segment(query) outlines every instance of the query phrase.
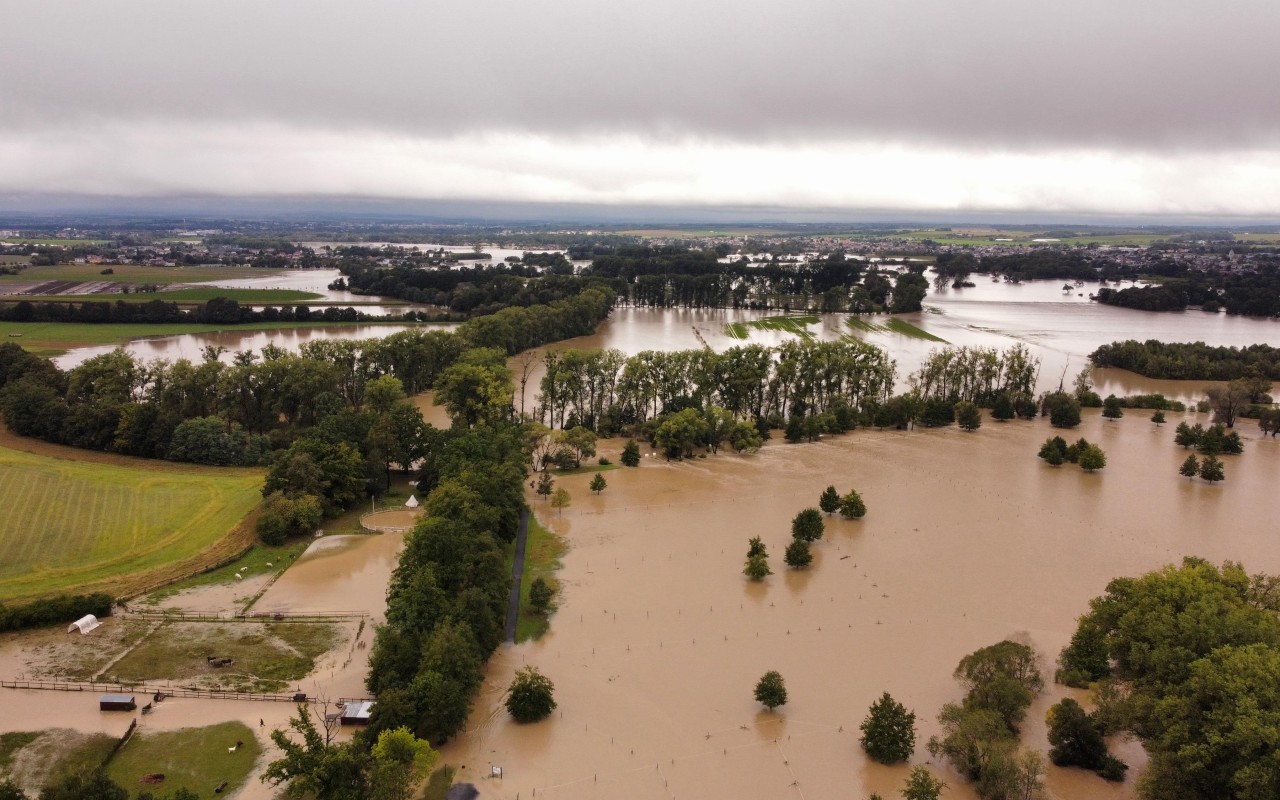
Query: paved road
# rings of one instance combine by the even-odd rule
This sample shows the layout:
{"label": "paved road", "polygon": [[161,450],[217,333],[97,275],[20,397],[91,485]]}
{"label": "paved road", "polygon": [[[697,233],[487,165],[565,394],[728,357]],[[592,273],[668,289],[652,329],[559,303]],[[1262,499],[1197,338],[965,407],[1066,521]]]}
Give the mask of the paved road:
{"label": "paved road", "polygon": [[524,567],[528,528],[529,509],[525,507],[522,511],[515,544],[512,573],[512,584],[506,618],[505,634],[507,642],[515,642],[520,600],[520,594]]}

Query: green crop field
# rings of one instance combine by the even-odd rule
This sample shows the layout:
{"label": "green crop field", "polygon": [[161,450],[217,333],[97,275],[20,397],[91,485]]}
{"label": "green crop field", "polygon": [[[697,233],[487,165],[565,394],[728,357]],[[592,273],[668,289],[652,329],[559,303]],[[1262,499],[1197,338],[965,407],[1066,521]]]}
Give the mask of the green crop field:
{"label": "green crop field", "polygon": [[[82,263],[67,263],[49,266],[31,266],[14,275],[0,276],[0,286],[6,283],[25,283],[49,281],[111,281],[121,283],[193,283],[205,281],[271,277],[282,274],[282,271],[248,267],[215,265],[171,267],[125,264],[106,265]],[[102,275],[103,269],[112,269],[112,274]]]}
{"label": "green crop field", "polygon": [[117,589],[184,562],[195,562],[218,546],[259,503],[262,474],[259,470],[207,468],[121,458],[117,464],[57,458],[0,447],[0,552],[0,600],[74,592]]}

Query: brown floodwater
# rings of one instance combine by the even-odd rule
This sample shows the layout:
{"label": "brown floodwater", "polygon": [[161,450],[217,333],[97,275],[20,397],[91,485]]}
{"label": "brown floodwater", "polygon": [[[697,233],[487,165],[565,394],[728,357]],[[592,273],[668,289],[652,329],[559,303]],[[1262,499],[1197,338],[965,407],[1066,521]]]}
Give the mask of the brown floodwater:
{"label": "brown floodwater", "polygon": [[254,612],[366,612],[375,621],[381,621],[385,611],[385,594],[390,575],[396,564],[404,539],[403,533],[326,536],[316,539],[297,561],[276,580],[253,606]]}
{"label": "brown floodwater", "polygon": [[[1052,428],[1042,422],[986,423],[979,431],[861,432],[810,445],[770,444],[754,456],[721,455],[674,464],[646,456],[640,468],[608,471],[608,488],[597,497],[588,491],[589,474],[559,478],[574,500],[561,516],[531,498],[540,518],[567,538],[562,595],[549,633],[536,643],[505,647],[494,657],[466,733],[443,750],[491,798],[628,798],[796,798],[895,796],[909,769],[869,764],[857,743],[858,727],[872,701],[886,690],[917,713],[917,764],[929,759],[924,747],[942,704],[961,697],[951,673],[962,655],[1009,637],[1033,645],[1048,679],[1078,617],[1117,575],[1138,575],[1192,553],[1212,560],[1239,559],[1252,571],[1280,571],[1274,524],[1266,503],[1280,467],[1280,442],[1259,440],[1257,429],[1245,425],[1246,453],[1226,460],[1227,481],[1215,486],[1177,476],[1184,451],[1173,444],[1171,424],[1159,429],[1135,414],[1112,423],[1089,411],[1078,431],[1105,449],[1109,466],[1096,474],[1045,465],[1035,453]],[[830,519],[810,570],[793,572],[781,564],[791,518],[828,484],[860,490],[870,511],[863,521]],[[533,663],[555,682],[559,711],[530,727],[513,724],[499,704],[514,669]],[[1117,787],[1082,771],[1048,768],[1050,795],[1065,800],[1128,798],[1145,758],[1136,742],[1121,742],[1118,752],[1134,766],[1128,782]],[[752,698],[753,683],[770,668],[782,672],[791,698],[776,714],[766,713]],[[1027,714],[1023,744],[1046,752],[1045,710],[1068,692],[1052,684]],[[748,537],[764,539],[775,574],[757,585],[740,575]],[[974,797],[968,784],[948,767],[934,765],[958,797]],[[490,763],[505,769],[502,780],[486,779]]]}

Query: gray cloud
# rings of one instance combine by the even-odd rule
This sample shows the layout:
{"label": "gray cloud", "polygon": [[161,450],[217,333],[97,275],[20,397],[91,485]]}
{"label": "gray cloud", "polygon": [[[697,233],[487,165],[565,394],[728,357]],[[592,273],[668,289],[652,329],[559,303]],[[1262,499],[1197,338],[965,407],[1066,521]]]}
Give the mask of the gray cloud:
{"label": "gray cloud", "polygon": [[142,197],[192,195],[359,197],[649,206],[1039,210],[1067,213],[1276,214],[1280,206],[1280,51],[1280,6],[1260,0],[1074,0],[817,0],[717,2],[690,0],[446,0],[422,1],[236,0],[198,4],[156,0],[7,0],[0,49],[0,192]]}
{"label": "gray cloud", "polygon": [[478,130],[519,130],[543,133],[632,132],[648,136],[703,134],[744,140],[838,138],[962,143],[969,146],[1063,146],[1207,149],[1280,145],[1279,6],[1259,0],[1079,0],[1067,3],[1038,0],[806,0],[728,3],[655,0],[603,3],[593,0],[438,0],[431,2],[299,0],[231,0],[200,4],[150,0],[9,0],[0,57],[0,125],[29,129],[114,119],[272,121],[339,130],[373,127],[426,137]]}

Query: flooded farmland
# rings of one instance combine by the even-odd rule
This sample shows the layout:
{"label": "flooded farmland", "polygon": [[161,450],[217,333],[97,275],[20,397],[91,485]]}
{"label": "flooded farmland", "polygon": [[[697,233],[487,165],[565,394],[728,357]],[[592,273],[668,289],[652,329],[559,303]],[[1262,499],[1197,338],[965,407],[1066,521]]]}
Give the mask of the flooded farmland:
{"label": "flooded farmland", "polygon": [[[1176,413],[1159,429],[1138,410],[1113,423],[1088,410],[1078,435],[1102,445],[1109,465],[1097,474],[1047,466],[1034,455],[1043,439],[1058,433],[1044,422],[986,423],[980,430],[862,431],[813,444],[785,446],[778,437],[754,456],[721,455],[672,463],[646,456],[640,469],[610,470],[603,494],[588,491],[589,474],[558,478],[574,500],[561,515],[531,494],[529,504],[570,546],[559,575],[565,587],[549,633],[538,642],[501,648],[493,658],[466,732],[444,748],[444,758],[491,798],[616,798],[816,798],[896,796],[908,769],[868,763],[856,741],[868,704],[886,690],[918,715],[916,763],[923,762],[939,708],[962,695],[951,674],[962,655],[1009,637],[1035,647],[1047,678],[1085,605],[1115,576],[1140,574],[1188,555],[1241,560],[1250,571],[1280,572],[1280,553],[1265,505],[1280,469],[1280,442],[1263,440],[1251,420],[1239,423],[1247,452],[1225,459],[1227,480],[1214,486],[1177,477],[1185,452],[1172,443]],[[1100,306],[1051,286],[994,284],[930,294],[924,313],[901,318],[952,344],[1003,347],[1023,341],[1042,359],[1041,389],[1070,379],[1097,345],[1130,337],[1236,345],[1275,341],[1278,322],[1201,313],[1157,314]],[[379,621],[401,535],[322,538],[256,601],[256,611],[362,612]],[[778,312],[619,308],[593,335],[555,344],[554,349],[612,347],[631,352],[738,345],[725,326]],[[827,485],[859,489],[870,511],[861,522],[830,519],[810,570],[795,573],[781,564],[791,518]],[[119,733],[128,721],[93,709],[92,697],[58,692],[5,691],[16,714],[0,730],[47,726]],[[161,729],[242,719],[261,735],[288,722],[291,704],[177,699],[142,722]],[[534,663],[556,683],[559,709],[551,719],[528,727],[511,723],[500,701],[516,667]],[[1049,793],[1060,800],[1131,798],[1145,758],[1136,742],[1112,744],[1133,769],[1125,785],[1108,784],[1086,772],[1048,768]],[[854,335],[886,348],[898,362],[900,386],[929,351],[943,345],[878,327],[855,331],[842,315],[827,315],[808,329],[822,340]],[[368,651],[355,642],[324,657],[300,688],[334,698],[362,695]],[[1120,370],[1093,371],[1101,394],[1162,393],[1188,402],[1201,396],[1204,383],[1150,380]],[[262,338],[249,345],[220,338],[172,337],[146,357],[195,358],[207,342],[243,350],[331,329],[245,333]],[[784,674],[791,700],[776,713],[763,712],[750,693],[759,675],[773,668]],[[1028,712],[1023,744],[1046,751],[1044,711],[1070,690],[1051,685]],[[751,585],[740,575],[748,537],[763,537],[775,575]],[[973,798],[969,785],[951,769],[934,765],[950,786],[946,797]],[[747,341],[775,345],[789,334],[750,328]],[[9,647],[0,653],[1,678],[24,671]],[[437,425],[448,420],[424,394],[414,399]],[[263,799],[275,793],[254,779],[238,796]],[[541,372],[536,363],[528,377],[526,406],[532,408]],[[611,441],[600,452],[616,460],[621,442]],[[490,764],[504,768],[502,780],[487,779]],[[365,325],[374,336],[403,328]]]}
{"label": "flooded farmland", "polygon": [[[1245,427],[1246,453],[1227,462],[1227,482],[1213,486],[1176,475],[1184,451],[1173,445],[1170,425],[1159,429],[1135,413],[1110,423],[1091,411],[1077,432],[1104,447],[1109,466],[1096,474],[1041,463],[1035,450],[1054,431],[1043,421],[985,425],[978,431],[861,432],[810,445],[769,444],[757,456],[722,455],[676,463],[646,457],[639,469],[608,472],[609,488],[597,497],[586,490],[590,475],[560,478],[574,502],[560,517],[532,498],[540,518],[568,539],[561,601],[549,634],[537,643],[505,648],[495,656],[467,733],[444,749],[446,760],[464,765],[488,798],[621,798],[864,797],[872,791],[895,797],[908,769],[870,764],[857,744],[858,728],[870,703],[886,690],[918,714],[916,763],[923,761],[939,708],[963,694],[950,674],[962,655],[1009,637],[1034,646],[1047,677],[1088,601],[1118,575],[1137,575],[1192,553],[1212,560],[1239,559],[1252,571],[1280,571],[1271,514],[1253,499],[1270,491],[1280,466],[1280,445]],[[863,521],[829,519],[812,568],[796,573],[781,564],[791,518],[828,484],[860,490],[870,511]],[[500,708],[501,694],[517,666],[534,664],[555,682],[559,710],[544,723],[518,727]],[[1065,800],[1133,797],[1133,778],[1118,787],[1085,772],[1049,768],[1050,795]],[[785,676],[791,700],[772,715],[751,699],[754,682],[769,668]],[[1065,691],[1052,684],[1029,712],[1022,742],[1046,752],[1044,713]],[[740,574],[749,536],[765,540],[775,575],[752,585]],[[973,797],[967,783],[950,768],[938,768],[956,798]],[[1118,753],[1141,772],[1141,747],[1122,742]],[[504,767],[503,780],[483,780],[490,763]]]}

